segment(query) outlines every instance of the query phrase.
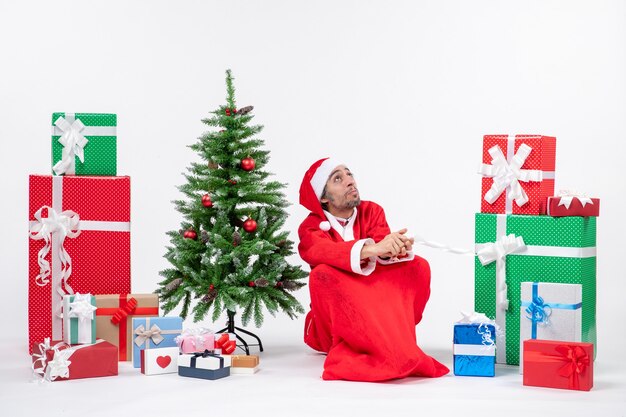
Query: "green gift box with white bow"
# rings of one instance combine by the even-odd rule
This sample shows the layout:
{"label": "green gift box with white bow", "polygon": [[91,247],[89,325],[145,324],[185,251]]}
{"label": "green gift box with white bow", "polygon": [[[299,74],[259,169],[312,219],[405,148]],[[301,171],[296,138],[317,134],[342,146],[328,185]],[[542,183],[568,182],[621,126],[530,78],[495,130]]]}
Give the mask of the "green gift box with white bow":
{"label": "green gift box with white bow", "polygon": [[117,114],[85,113],[52,113],[52,170],[55,175],[78,175],[117,176],[117,136],[116,132],[117,122]]}
{"label": "green gift box with white bow", "polygon": [[560,217],[477,213],[475,219],[475,240],[476,244],[475,271],[475,311],[480,311],[495,320],[505,336],[497,339],[496,362],[518,365],[520,352],[520,325],[521,283],[526,281],[577,284],[582,284],[582,324],[581,337],[583,342],[594,343],[594,355],[597,351],[596,338],[596,217]]}

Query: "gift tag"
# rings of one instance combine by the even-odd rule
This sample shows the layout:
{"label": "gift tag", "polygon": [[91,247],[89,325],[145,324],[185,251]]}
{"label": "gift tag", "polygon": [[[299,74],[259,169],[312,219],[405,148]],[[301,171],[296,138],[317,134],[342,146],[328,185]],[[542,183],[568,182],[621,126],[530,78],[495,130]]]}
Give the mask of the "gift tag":
{"label": "gift tag", "polygon": [[141,359],[141,372],[146,375],[154,375],[172,373],[177,373],[179,351],[178,347],[168,347],[166,348],[155,348],[140,351]]}

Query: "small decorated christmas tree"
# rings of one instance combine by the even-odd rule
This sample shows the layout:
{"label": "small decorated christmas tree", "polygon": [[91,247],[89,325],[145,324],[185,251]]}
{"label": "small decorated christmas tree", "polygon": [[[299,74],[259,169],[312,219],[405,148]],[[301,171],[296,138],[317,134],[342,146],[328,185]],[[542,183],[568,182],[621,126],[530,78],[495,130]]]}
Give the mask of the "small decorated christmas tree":
{"label": "small decorated christmas tree", "polygon": [[287,231],[281,231],[287,216],[285,208],[289,204],[281,190],[286,186],[279,182],[267,180],[271,173],[264,170],[269,158],[269,152],[261,149],[265,142],[255,136],[264,128],[259,125],[251,125],[253,106],[236,109],[232,72],[226,70],[227,99],[225,105],[212,112],[212,116],[202,121],[213,129],[199,138],[198,142],[190,146],[202,157],[203,163],[191,163],[185,176],[186,183],[178,187],[187,199],[174,201],[176,208],[183,216],[180,230],[168,232],[172,246],[168,247],[165,256],[172,267],[159,272],[164,278],[156,292],[160,295],[164,312],[169,312],[182,303],[181,317],[186,318],[192,309],[194,321],[200,321],[212,310],[212,321],[216,321],[226,309],[230,321],[239,310],[242,323],[247,326],[252,316],[257,327],[262,324],[264,306],[273,317],[280,310],[292,318],[305,311],[296,298],[290,293],[304,286],[303,279],[309,275],[298,266],[291,266],[285,258],[293,254],[293,242],[289,240]]}

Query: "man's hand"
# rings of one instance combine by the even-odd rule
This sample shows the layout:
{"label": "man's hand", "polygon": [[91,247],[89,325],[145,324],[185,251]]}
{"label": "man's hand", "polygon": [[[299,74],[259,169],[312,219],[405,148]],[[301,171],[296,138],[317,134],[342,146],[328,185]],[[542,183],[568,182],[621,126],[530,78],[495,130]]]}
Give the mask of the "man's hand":
{"label": "man's hand", "polygon": [[361,251],[361,260],[373,256],[377,256],[383,258],[395,258],[405,256],[407,252],[412,250],[412,246],[415,240],[404,235],[408,229],[404,228],[396,232],[391,233],[377,243],[372,245],[364,245]]}

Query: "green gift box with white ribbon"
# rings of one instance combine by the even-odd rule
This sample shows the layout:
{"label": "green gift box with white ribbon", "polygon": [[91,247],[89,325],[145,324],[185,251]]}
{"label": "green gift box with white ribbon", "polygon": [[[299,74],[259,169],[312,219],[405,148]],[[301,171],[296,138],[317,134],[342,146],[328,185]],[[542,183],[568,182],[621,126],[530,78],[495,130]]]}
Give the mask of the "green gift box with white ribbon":
{"label": "green gift box with white ribbon", "polygon": [[52,156],[53,174],[58,175],[80,175],[117,176],[117,137],[116,133],[117,119],[116,114],[85,113],[52,113]]}
{"label": "green gift box with white ribbon", "polygon": [[582,341],[596,344],[596,217],[560,217],[477,213],[475,219],[476,256],[475,261],[475,310],[483,312],[496,321],[505,336],[497,339],[496,362],[518,365],[520,352],[520,328],[521,282],[549,282],[582,285],[582,324],[581,335]]}

